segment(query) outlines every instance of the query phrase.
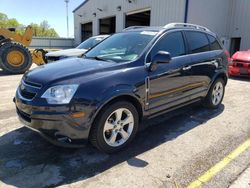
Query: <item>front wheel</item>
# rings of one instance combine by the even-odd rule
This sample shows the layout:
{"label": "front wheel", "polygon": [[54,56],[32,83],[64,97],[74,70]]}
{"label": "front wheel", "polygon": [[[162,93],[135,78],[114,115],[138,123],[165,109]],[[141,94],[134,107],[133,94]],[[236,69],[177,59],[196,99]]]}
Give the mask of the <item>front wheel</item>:
{"label": "front wheel", "polygon": [[218,78],[212,85],[206,97],[203,102],[203,105],[206,107],[216,109],[214,108],[218,108],[222,101],[224,97],[225,89],[225,82],[222,78]]}
{"label": "front wheel", "polygon": [[94,123],[90,133],[90,142],[96,147],[100,150],[107,153],[112,153],[117,152],[126,146],[131,142],[135,135],[137,131],[139,122],[138,113],[135,107],[131,103],[124,101],[114,103],[105,107],[99,114]]}

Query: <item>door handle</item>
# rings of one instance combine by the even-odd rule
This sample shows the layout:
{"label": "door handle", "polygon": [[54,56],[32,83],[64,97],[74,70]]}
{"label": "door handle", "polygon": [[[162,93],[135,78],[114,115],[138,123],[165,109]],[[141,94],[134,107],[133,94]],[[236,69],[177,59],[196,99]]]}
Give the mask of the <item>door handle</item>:
{"label": "door handle", "polygon": [[187,70],[190,70],[191,68],[191,66],[186,66],[181,69],[185,71]]}

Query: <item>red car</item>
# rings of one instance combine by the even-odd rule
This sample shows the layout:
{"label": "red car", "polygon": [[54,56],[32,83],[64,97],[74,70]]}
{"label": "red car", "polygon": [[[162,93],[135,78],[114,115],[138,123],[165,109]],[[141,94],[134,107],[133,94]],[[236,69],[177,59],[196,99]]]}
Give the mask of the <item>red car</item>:
{"label": "red car", "polygon": [[250,76],[250,50],[248,51],[239,51],[235,53],[232,57],[232,61],[229,65],[229,75],[232,76]]}

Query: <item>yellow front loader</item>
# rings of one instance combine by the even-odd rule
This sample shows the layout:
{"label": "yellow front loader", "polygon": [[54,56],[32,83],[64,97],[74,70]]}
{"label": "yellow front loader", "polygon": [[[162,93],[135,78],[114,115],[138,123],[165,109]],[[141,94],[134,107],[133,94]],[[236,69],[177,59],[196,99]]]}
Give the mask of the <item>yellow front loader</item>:
{"label": "yellow front loader", "polygon": [[37,49],[31,52],[27,47],[29,46],[32,40],[33,30],[31,26],[27,26],[25,33],[22,35],[15,33],[15,30],[0,28],[0,68],[5,72],[11,74],[20,74],[25,72],[31,67],[32,63],[34,63],[38,65],[42,65],[46,63],[45,56],[46,52],[42,49]]}

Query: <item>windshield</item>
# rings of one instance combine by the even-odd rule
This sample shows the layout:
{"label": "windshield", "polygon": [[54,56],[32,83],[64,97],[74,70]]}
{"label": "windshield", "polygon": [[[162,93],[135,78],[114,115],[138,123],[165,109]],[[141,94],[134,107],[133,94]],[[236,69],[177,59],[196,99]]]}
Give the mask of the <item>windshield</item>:
{"label": "windshield", "polygon": [[154,37],[157,33],[158,32],[146,31],[140,31],[136,32],[131,32],[121,33],[115,34],[110,37],[98,45],[96,46],[87,53],[85,54],[85,58],[93,58],[99,60],[111,61],[119,63],[119,62],[123,62],[130,61],[137,59],[141,54],[147,45]]}
{"label": "windshield", "polygon": [[82,49],[89,49],[91,48],[100,42],[105,38],[102,37],[98,37],[94,38],[90,38],[81,43],[78,47],[75,48]]}

